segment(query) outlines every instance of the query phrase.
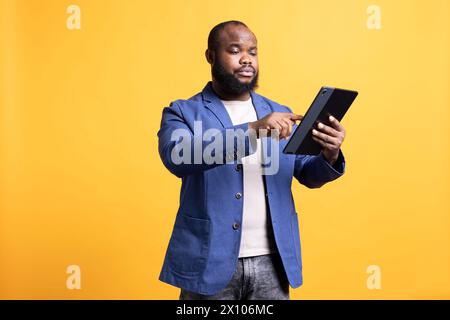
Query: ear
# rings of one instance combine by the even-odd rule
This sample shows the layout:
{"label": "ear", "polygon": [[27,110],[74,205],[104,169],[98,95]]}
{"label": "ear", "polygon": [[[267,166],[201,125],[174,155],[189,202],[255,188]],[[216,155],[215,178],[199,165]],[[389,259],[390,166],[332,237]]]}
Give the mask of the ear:
{"label": "ear", "polygon": [[205,56],[206,58],[208,63],[212,65],[214,62],[214,52],[212,50],[208,49],[207,48],[205,52]]}

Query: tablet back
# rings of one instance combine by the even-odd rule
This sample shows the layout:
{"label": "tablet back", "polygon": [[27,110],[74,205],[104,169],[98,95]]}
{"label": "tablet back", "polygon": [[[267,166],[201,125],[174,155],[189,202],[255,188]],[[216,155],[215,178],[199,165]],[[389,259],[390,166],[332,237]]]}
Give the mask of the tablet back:
{"label": "tablet back", "polygon": [[328,118],[330,114],[341,122],[343,117],[358,94],[359,92],[331,87],[322,87],[302,120],[292,135],[282,152],[289,154],[299,154],[316,155],[320,153],[322,147],[312,139],[312,129],[316,127],[317,123],[321,122],[327,125],[331,125]]}

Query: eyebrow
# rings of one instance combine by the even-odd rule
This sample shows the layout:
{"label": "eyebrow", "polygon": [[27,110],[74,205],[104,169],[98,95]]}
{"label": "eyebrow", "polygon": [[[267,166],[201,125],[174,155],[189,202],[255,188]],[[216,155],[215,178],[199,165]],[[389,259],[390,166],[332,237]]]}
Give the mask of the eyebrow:
{"label": "eyebrow", "polygon": [[[227,47],[237,47],[241,48],[241,44],[237,43],[232,43]],[[250,47],[250,50],[255,49],[257,49],[257,46],[254,46]]]}

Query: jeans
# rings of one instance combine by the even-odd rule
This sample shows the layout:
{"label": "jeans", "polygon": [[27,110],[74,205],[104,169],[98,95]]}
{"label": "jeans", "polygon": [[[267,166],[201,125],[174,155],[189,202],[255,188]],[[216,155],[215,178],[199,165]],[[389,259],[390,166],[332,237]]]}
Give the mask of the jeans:
{"label": "jeans", "polygon": [[213,295],[204,295],[192,292],[182,289],[179,298],[181,300],[289,300],[289,285],[279,253],[265,255],[239,258],[237,266],[230,282],[224,289]]}

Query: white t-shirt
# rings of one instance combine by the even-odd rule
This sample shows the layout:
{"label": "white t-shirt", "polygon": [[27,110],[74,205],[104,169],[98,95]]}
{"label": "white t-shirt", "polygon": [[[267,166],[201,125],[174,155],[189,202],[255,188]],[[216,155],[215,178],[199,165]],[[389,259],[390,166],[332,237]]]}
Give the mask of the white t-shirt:
{"label": "white t-shirt", "polygon": [[[262,255],[276,252],[271,223],[266,206],[265,192],[263,179],[261,143],[261,139],[257,139],[257,147],[256,152],[246,157],[242,158],[243,172],[243,210],[242,233],[240,247],[239,257],[245,257]],[[257,121],[258,118],[250,97],[247,101],[227,101],[221,100],[225,107],[232,121],[233,125],[238,125],[243,123]]]}

